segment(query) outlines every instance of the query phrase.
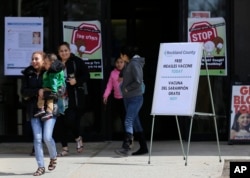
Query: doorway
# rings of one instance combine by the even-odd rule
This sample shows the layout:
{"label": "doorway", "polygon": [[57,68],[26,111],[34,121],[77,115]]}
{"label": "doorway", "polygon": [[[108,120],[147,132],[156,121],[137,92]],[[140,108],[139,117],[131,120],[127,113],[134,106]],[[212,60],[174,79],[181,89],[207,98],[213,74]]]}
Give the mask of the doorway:
{"label": "doorway", "polygon": [[[146,90],[144,96],[144,102],[141,111],[141,121],[147,138],[149,138],[151,133],[152,120],[152,116],[150,115],[153,97],[155,77],[160,43],[173,42],[179,42],[179,36],[180,32],[179,23],[182,17],[181,17],[179,1],[172,1],[170,6],[166,6],[160,1],[148,1],[136,0],[134,1],[130,0],[121,2],[119,1],[111,0],[111,11],[112,27],[111,32],[112,50],[111,55],[112,55],[110,63],[112,65],[114,60],[119,54],[119,48],[125,44],[137,45],[142,53],[140,55],[145,57],[144,76],[144,81],[146,86]],[[154,137],[157,139],[178,139],[178,133],[175,118],[167,116],[156,117]],[[173,33],[169,33],[170,30]]]}

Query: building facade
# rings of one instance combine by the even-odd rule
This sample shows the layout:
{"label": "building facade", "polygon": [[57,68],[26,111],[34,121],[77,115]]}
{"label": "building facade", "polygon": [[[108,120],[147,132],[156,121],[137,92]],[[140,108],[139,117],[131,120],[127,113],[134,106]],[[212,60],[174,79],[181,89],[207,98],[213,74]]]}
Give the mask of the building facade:
{"label": "building facade", "polygon": [[[100,140],[121,139],[122,135],[119,120],[110,120],[111,107],[108,112],[102,103],[102,96],[114,59],[119,54],[119,47],[126,43],[138,45],[146,59],[146,64],[144,70],[144,78],[146,86],[146,91],[144,97],[144,102],[141,113],[142,123],[144,126],[147,137],[151,135],[152,117],[150,114],[151,109],[157,63],[160,43],[183,42],[187,42],[187,18],[191,16],[191,12],[196,11],[206,11],[210,12],[210,17],[224,17],[226,24],[227,50],[227,70],[228,72],[226,76],[210,76],[216,114],[218,115],[217,122],[220,139],[227,140],[229,127],[231,94],[231,88],[232,82],[247,82],[249,76],[248,67],[250,63],[247,59],[247,44],[249,37],[248,33],[250,26],[249,22],[246,20],[249,13],[246,7],[250,7],[248,0],[183,0],[173,1],[167,6],[159,0],[152,1],[134,0],[121,1],[109,0],[8,0],[4,0],[4,6],[1,6],[1,39],[4,39],[4,17],[44,17],[44,51],[49,52],[57,52],[57,46],[63,39],[62,21],[80,21],[97,20],[101,21],[102,37],[103,65],[104,79],[92,79],[90,82],[91,107],[90,112],[86,114],[82,120],[83,134],[87,140]],[[25,111],[22,104],[22,99],[18,92],[20,88],[20,77],[4,76],[4,40],[0,44],[1,49],[0,76],[0,137],[2,141],[19,141],[26,140],[31,128],[26,120]],[[178,134],[175,117],[171,116],[157,116],[155,124],[154,135],[155,139],[179,139]],[[195,119],[193,127],[192,140],[215,140],[214,120],[208,116]],[[207,78],[201,75],[199,84],[199,88],[197,96],[197,111],[206,112],[211,112],[211,101],[209,97]],[[190,119],[187,117],[179,117],[181,132],[184,139],[188,138]]]}

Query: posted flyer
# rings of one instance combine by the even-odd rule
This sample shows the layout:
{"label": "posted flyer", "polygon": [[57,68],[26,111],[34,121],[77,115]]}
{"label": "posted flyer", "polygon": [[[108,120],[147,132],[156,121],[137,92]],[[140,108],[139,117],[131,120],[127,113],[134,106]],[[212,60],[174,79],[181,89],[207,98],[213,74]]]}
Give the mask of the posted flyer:
{"label": "posted flyer", "polygon": [[227,63],[226,30],[226,26],[224,18],[220,17],[216,17],[218,18],[188,18],[188,41],[191,42],[202,42],[203,44],[203,54],[201,66],[201,75],[207,75],[206,65],[205,62],[207,63],[207,67],[208,69],[209,75],[218,76],[226,76],[227,74]]}
{"label": "posted flyer", "polygon": [[101,29],[101,25],[99,21],[95,20],[96,21],[67,21],[63,22],[63,33],[64,41],[68,42],[70,45],[71,51],[76,55],[82,59],[88,67],[90,74],[91,79],[102,79],[103,77],[102,51]]}
{"label": "posted flyer", "polygon": [[5,32],[4,67],[4,75],[11,76],[20,76],[23,69],[30,65],[32,53],[35,51],[43,51],[43,17],[5,17]]}

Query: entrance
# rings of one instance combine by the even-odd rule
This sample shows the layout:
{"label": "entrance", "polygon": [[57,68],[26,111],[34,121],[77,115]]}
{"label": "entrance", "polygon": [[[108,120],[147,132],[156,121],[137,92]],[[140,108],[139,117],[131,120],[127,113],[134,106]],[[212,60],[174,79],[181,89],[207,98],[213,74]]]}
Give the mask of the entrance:
{"label": "entrance", "polygon": [[[155,1],[142,1],[138,0],[134,1],[130,0],[121,2],[119,1],[111,0],[111,11],[112,27],[111,34],[112,58],[110,64],[119,54],[119,48],[125,44],[137,45],[142,53],[140,55],[145,57],[144,76],[144,80],[146,87],[143,106],[141,110],[141,121],[145,132],[148,138],[149,138],[151,132],[152,116],[150,115],[151,110],[155,79],[160,43],[173,42],[178,42],[180,31],[179,24],[180,18],[179,1],[171,1],[171,6],[165,6],[163,2]],[[171,118],[170,116],[159,116],[163,118],[156,119],[154,137],[157,139],[178,139],[178,135],[175,118]],[[118,134],[115,132],[120,132],[120,128],[113,128],[113,136]],[[172,34],[168,32],[172,30]]]}

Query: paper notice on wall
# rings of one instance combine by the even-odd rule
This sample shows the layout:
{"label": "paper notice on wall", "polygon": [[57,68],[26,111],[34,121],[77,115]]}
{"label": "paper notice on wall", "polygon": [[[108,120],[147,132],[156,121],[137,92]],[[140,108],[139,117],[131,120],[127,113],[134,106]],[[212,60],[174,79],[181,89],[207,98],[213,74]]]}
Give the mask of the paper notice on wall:
{"label": "paper notice on wall", "polygon": [[209,75],[219,76],[223,76],[227,75],[227,61],[226,34],[226,26],[224,18],[220,17],[216,18],[188,18],[188,41],[191,42],[201,42],[203,43],[204,51],[202,59],[201,68],[201,75],[207,75],[205,60],[206,60],[209,73]]}
{"label": "paper notice on wall", "polygon": [[43,17],[5,17],[5,43],[4,48],[5,46],[4,59],[4,75],[18,76],[21,75],[21,71],[25,68],[30,65],[32,53],[35,51],[43,51]]}
{"label": "paper notice on wall", "polygon": [[70,44],[71,52],[82,59],[88,67],[90,74],[91,79],[102,79],[103,77],[102,53],[102,47],[101,28],[101,24],[98,20],[94,20],[92,21],[67,21],[63,22],[63,35],[64,41],[68,42]]}
{"label": "paper notice on wall", "polygon": [[233,85],[232,88],[231,108],[230,130],[230,140],[250,140],[250,85]]}

